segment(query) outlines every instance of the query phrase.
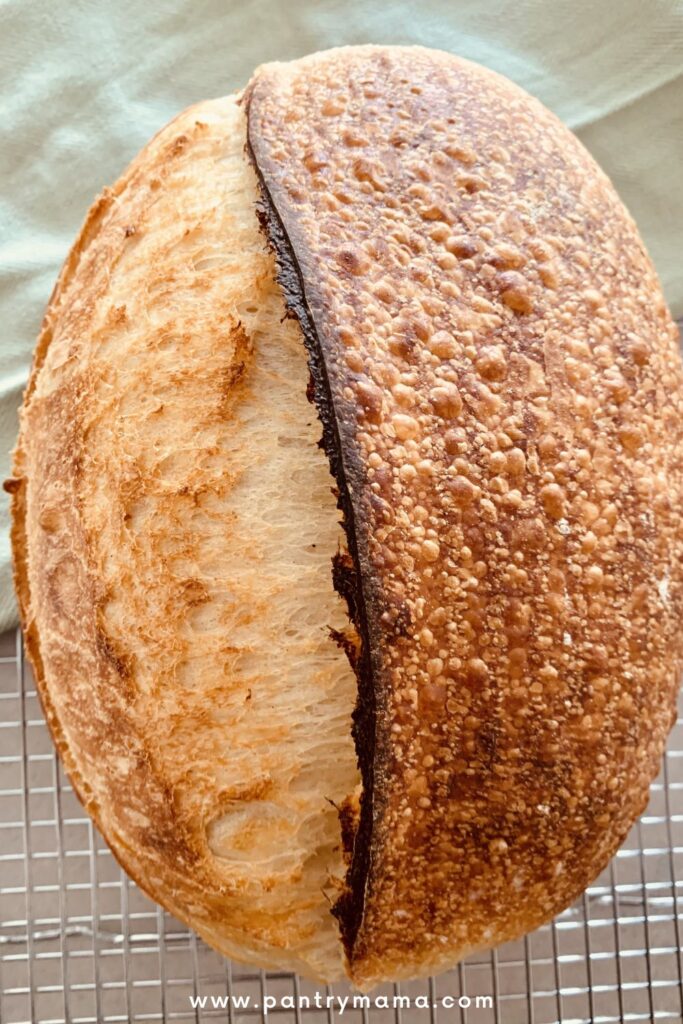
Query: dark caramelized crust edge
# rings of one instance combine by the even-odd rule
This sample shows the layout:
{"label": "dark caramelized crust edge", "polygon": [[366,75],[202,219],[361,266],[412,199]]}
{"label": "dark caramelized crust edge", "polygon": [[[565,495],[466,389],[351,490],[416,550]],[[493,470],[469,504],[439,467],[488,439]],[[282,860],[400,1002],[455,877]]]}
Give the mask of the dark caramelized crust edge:
{"label": "dark caramelized crust edge", "polygon": [[[373,836],[374,775],[376,767],[377,674],[380,655],[367,607],[373,577],[357,521],[358,511],[352,500],[349,485],[353,482],[360,486],[362,468],[354,448],[342,444],[332,391],[321,344],[305,295],[305,288],[293,245],[281,220],[254,152],[251,134],[247,129],[247,151],[257,176],[262,198],[257,211],[262,228],[276,258],[278,278],[289,315],[298,319],[308,353],[310,374],[309,396],[314,403],[322,425],[321,443],[338,486],[338,506],[341,512],[350,558],[339,553],[333,560],[333,580],[335,588],[347,603],[350,618],[360,638],[360,653],[352,660],[358,683],[358,699],[353,714],[353,733],[363,785],[359,816],[351,845],[351,833],[348,826],[344,829],[347,843],[353,847],[345,888],[332,910],[338,921],[346,953],[350,956],[362,918]],[[248,120],[252,86],[244,92]]]}

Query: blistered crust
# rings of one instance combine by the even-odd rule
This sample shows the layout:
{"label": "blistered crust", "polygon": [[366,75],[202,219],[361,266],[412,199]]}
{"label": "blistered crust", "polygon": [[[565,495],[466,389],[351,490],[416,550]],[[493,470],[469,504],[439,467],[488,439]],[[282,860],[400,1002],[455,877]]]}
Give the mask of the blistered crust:
{"label": "blistered crust", "polygon": [[360,985],[439,970],[473,950],[520,935],[568,905],[604,866],[645,804],[672,720],[682,657],[683,571],[683,377],[674,328],[637,231],[610,184],[573,136],[541,106],[502,78],[449,55],[413,48],[347,48],[259,70],[247,92],[249,148],[261,180],[265,224],[279,257],[282,285],[306,335],[330,460],[338,477],[356,575],[351,575],[365,649],[358,719],[365,792],[346,895],[338,903],[352,977]]}

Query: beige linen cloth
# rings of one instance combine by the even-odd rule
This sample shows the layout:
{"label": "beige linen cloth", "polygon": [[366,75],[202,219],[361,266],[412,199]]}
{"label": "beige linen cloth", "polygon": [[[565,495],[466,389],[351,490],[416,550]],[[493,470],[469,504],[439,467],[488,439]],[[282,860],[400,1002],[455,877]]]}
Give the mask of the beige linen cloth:
{"label": "beige linen cloth", "polygon": [[[221,95],[243,85],[259,62],[290,59],[326,47],[367,42],[414,43],[446,49],[504,73],[540,99],[573,128],[609,174],[638,223],[658,269],[675,316],[683,316],[683,276],[679,269],[683,215],[683,4],[678,0],[435,0],[384,2],[289,0],[73,0],[66,4],[45,0],[0,0],[1,159],[0,236],[0,474],[6,475],[16,432],[16,414],[41,316],[58,269],[94,195],[115,178],[149,137],[179,110],[196,100]],[[5,496],[0,511],[0,630],[12,624],[16,615],[10,577]]]}

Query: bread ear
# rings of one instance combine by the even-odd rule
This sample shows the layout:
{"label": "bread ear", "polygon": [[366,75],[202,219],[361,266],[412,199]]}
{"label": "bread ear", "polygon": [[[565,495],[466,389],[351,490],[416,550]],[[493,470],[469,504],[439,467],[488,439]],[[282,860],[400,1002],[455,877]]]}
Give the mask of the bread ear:
{"label": "bread ear", "polygon": [[633,223],[605,177],[573,136],[538,103],[499,76],[449,55],[416,48],[346,48],[259,70],[247,92],[248,146],[260,180],[265,229],[277,255],[281,286],[307,341],[327,453],[339,486],[353,567],[343,578],[362,640],[355,732],[365,791],[345,893],[336,906],[352,977],[359,986],[440,970],[470,952],[521,935],[568,905],[603,868],[645,803],[669,730],[682,656],[682,370],[669,313]]}

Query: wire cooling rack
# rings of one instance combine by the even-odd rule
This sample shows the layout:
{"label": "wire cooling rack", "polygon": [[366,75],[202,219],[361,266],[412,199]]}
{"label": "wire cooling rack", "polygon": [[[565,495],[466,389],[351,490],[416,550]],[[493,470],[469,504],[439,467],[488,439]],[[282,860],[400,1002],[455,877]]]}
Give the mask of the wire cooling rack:
{"label": "wire cooling rack", "polygon": [[0,1024],[112,1024],[116,1022],[221,1020],[233,1024],[252,1024],[263,1017],[264,1004],[277,1024],[334,1024],[335,1020],[352,1024],[451,1024],[573,1024],[593,1022],[683,1020],[682,890],[683,886],[683,719],[675,727],[661,776],[653,787],[649,807],[608,869],[575,906],[529,937],[474,958],[438,978],[380,989],[372,994],[370,1005],[342,1008],[338,998],[350,994],[344,985],[321,989],[291,974],[260,971],[224,961],[185,928],[150,902],[121,871],[73,794],[54,753],[18,634],[0,637]]}

